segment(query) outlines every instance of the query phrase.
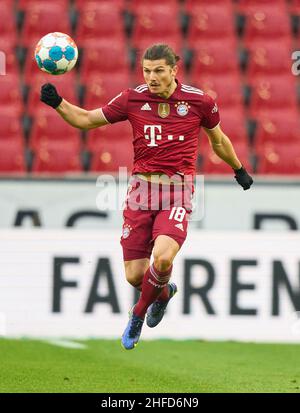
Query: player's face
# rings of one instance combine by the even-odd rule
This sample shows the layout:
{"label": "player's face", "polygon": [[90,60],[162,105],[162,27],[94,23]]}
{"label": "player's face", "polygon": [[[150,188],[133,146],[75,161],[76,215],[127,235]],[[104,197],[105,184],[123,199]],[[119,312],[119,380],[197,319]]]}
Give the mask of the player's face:
{"label": "player's face", "polygon": [[144,78],[148,86],[151,93],[159,94],[166,94],[172,87],[175,81],[177,70],[177,66],[172,67],[166,63],[165,59],[155,60],[146,60],[146,58],[143,62],[143,70]]}

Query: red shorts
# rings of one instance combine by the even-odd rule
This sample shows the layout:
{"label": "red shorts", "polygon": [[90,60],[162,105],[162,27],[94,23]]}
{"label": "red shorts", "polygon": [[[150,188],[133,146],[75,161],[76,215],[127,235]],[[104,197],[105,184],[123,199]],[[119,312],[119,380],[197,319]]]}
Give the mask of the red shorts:
{"label": "red shorts", "polygon": [[192,187],[188,186],[157,184],[153,184],[133,175],[130,181],[123,211],[123,229],[120,243],[122,244],[124,261],[126,261],[143,258],[150,258],[154,244],[155,239],[160,235],[167,235],[176,241],[180,248],[187,237],[188,218],[191,211]]}

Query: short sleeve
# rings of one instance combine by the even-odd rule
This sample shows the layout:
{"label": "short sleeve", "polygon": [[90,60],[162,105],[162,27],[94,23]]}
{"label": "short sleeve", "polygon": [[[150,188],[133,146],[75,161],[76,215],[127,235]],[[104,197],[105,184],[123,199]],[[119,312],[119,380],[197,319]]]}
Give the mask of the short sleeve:
{"label": "short sleeve", "polygon": [[202,126],[208,129],[212,129],[217,126],[220,122],[220,117],[218,107],[214,100],[208,95],[205,95],[205,99],[203,104],[201,126]]}
{"label": "short sleeve", "polygon": [[104,116],[109,123],[115,123],[120,121],[124,121],[128,119],[128,111],[127,109],[128,105],[128,101],[129,89],[127,89],[115,97],[106,105],[101,108],[102,111]]}

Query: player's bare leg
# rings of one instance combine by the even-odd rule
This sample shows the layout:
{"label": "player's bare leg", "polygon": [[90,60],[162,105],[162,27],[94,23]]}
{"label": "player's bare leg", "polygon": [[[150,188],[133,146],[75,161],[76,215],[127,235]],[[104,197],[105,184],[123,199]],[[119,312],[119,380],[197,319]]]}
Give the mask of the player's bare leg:
{"label": "player's bare leg", "polygon": [[126,280],[134,287],[141,291],[142,283],[143,278],[146,271],[149,267],[150,263],[150,259],[148,258],[143,258],[139,259],[127,261],[124,261],[125,272],[126,276]]}

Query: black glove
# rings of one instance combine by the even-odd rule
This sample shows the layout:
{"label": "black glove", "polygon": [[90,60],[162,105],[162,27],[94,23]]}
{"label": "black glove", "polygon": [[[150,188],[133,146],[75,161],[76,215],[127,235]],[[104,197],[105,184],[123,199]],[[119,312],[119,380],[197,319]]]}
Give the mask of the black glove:
{"label": "black glove", "polygon": [[55,109],[59,106],[62,101],[62,97],[58,95],[57,91],[55,87],[55,86],[50,83],[45,83],[41,88],[41,93],[40,100]]}
{"label": "black glove", "polygon": [[249,175],[244,167],[239,168],[241,169],[234,169],[235,174],[235,178],[238,183],[242,186],[244,190],[248,190],[253,183],[253,180],[251,176]]}

